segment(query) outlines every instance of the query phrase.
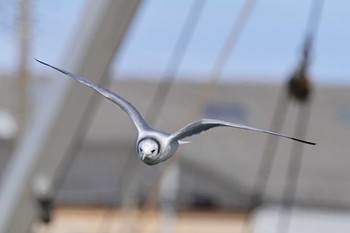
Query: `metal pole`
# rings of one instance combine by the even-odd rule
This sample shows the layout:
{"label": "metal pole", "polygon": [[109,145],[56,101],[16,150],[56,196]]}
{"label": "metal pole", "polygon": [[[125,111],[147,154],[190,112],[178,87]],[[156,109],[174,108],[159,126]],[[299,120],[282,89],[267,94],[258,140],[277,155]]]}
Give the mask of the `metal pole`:
{"label": "metal pole", "polygon": [[[3,185],[0,191],[0,233],[24,233],[29,231],[32,222],[37,220],[38,211],[33,190],[33,185],[39,177],[43,177],[50,182],[54,180],[60,164],[76,141],[79,130],[79,123],[88,109],[92,99],[97,96],[94,92],[66,79],[59,78],[57,88],[51,92],[45,106],[37,113],[31,126],[23,136],[3,177]],[[108,68],[124,36],[126,30],[139,4],[139,0],[91,0],[85,16],[82,21],[81,26],[71,47],[67,54],[64,67],[89,78],[98,84],[105,78],[104,73]]]}
{"label": "metal pole", "polygon": [[19,96],[18,101],[19,101],[18,108],[18,113],[19,131],[17,134],[17,143],[26,127],[26,122],[28,118],[28,98],[27,94],[29,79],[28,64],[28,60],[30,49],[30,24],[31,8],[30,10],[31,4],[31,0],[20,0],[20,18],[19,25],[20,23],[19,38],[20,49],[19,64],[19,68],[18,66],[19,71],[18,76],[19,74],[19,93],[18,91]]}

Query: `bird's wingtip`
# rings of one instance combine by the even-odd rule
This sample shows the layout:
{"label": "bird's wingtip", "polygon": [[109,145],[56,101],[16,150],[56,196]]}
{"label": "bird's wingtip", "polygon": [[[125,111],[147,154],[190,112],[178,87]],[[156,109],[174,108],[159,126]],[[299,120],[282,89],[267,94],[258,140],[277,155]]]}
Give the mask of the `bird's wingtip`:
{"label": "bird's wingtip", "polygon": [[36,58],[33,58],[34,60],[40,63],[45,64],[47,64],[42,61]]}
{"label": "bird's wingtip", "polygon": [[293,140],[307,144],[312,145],[317,145],[317,143],[303,140],[295,138],[292,138]]}

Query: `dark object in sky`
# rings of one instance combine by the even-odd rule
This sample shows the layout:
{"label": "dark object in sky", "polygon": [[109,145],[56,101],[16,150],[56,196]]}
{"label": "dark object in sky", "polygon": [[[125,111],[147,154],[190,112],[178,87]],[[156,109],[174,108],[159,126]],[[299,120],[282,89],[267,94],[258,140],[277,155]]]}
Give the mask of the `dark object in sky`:
{"label": "dark object in sky", "polygon": [[297,74],[293,75],[288,84],[288,89],[289,95],[293,97],[302,102],[304,102],[308,100],[310,95],[311,90],[311,86],[310,82],[307,78],[306,74],[305,73],[301,73],[301,71],[298,71]]}

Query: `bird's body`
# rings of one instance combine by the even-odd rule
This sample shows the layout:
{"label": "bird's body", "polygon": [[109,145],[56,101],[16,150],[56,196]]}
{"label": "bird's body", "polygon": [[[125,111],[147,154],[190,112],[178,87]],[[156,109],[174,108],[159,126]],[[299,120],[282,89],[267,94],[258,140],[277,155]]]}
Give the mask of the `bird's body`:
{"label": "bird's body", "polygon": [[[179,142],[175,140],[170,140],[170,134],[152,129],[151,128],[146,130],[139,133],[136,144],[136,148],[138,157],[144,162],[149,165],[153,165],[164,161],[171,157],[175,153],[179,146]],[[148,145],[142,145],[143,141],[154,142],[157,146],[153,149],[146,150]],[[145,155],[150,154],[149,157]],[[152,150],[156,150],[153,153]]]}
{"label": "bird's body", "polygon": [[315,145],[315,143],[310,142],[273,132],[248,126],[214,119],[202,119],[189,124],[181,129],[171,134],[154,129],[149,126],[135,107],[126,100],[109,90],[99,86],[86,79],[85,78],[75,74],[53,66],[35,59],[40,63],[50,67],[73,78],[83,84],[93,89],[117,105],[127,113],[133,121],[138,131],[138,137],[136,143],[137,154],[140,160],[149,165],[155,165],[168,159],[174,155],[180,145],[186,143],[183,139],[200,133],[214,127],[230,127],[260,132],[283,137],[307,144]]}

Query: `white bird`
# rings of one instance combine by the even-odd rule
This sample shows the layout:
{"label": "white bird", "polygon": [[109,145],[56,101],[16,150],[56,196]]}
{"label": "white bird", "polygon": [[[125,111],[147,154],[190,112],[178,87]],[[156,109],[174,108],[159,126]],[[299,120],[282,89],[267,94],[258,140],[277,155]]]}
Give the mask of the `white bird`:
{"label": "white bird", "polygon": [[154,165],[169,159],[176,151],[181,144],[188,143],[187,141],[182,141],[182,139],[201,133],[203,131],[216,127],[230,127],[260,132],[283,137],[307,144],[315,145],[316,143],[311,142],[273,132],[248,126],[214,119],[202,119],[189,124],[183,128],[173,133],[168,133],[153,129],[147,124],[139,112],[131,103],[109,90],[99,86],[80,76],[62,69],[53,66],[39,60],[34,59],[40,63],[50,67],[68,76],[93,89],[117,105],[125,111],[133,121],[138,131],[138,135],[136,143],[136,147],[138,158],[145,163],[149,165]]}

